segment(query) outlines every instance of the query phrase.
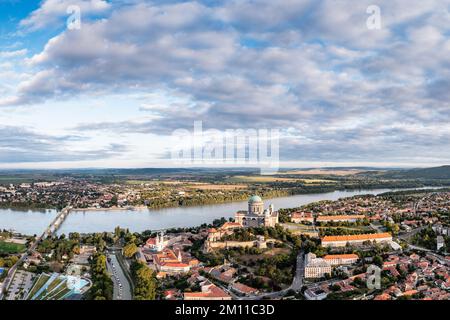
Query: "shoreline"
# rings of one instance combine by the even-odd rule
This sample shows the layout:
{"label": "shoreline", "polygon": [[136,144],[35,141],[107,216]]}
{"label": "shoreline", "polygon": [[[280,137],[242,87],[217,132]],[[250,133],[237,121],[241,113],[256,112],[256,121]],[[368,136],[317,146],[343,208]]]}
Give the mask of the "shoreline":
{"label": "shoreline", "polygon": [[[74,232],[83,233],[89,233],[108,232],[112,230],[117,226],[122,226],[127,228],[136,232],[141,232],[145,230],[154,230],[177,228],[185,228],[198,226],[204,223],[208,223],[216,219],[232,217],[229,206],[215,208],[218,213],[211,214],[211,208],[201,208],[205,206],[200,206],[200,211],[195,210],[186,212],[182,211],[169,212],[173,216],[169,220],[165,215],[167,212],[161,212],[157,215],[158,219],[154,221],[150,209],[138,211],[138,209],[148,208],[144,206],[137,206],[133,207],[129,206],[128,210],[120,207],[106,208],[76,208],[70,210],[74,210],[74,216],[79,216],[78,218],[74,218],[75,224],[68,228],[63,233],[61,229],[58,234]],[[275,204],[280,208],[292,208],[319,201],[326,200],[337,200],[336,196],[331,195],[322,197],[323,193],[320,193],[310,199],[289,199],[280,199],[279,204]],[[25,226],[30,229],[25,231],[23,225],[14,225],[14,213],[5,217],[9,217],[13,220],[12,226],[0,226],[0,228],[13,229],[24,235],[36,234],[41,231],[35,231],[36,226]],[[365,193],[359,192],[355,195],[388,193],[390,192],[416,190],[424,190],[424,188],[414,188],[410,189],[378,189],[376,193],[370,193],[370,190],[359,190]],[[98,215],[95,212],[105,213],[105,217],[111,216],[114,220],[106,220],[94,218],[92,226],[86,219],[91,216],[89,213],[93,213],[93,217]],[[113,212],[121,213],[125,213],[133,215],[133,219],[123,218]],[[182,225],[178,222],[175,213],[187,213],[179,217],[183,221]],[[353,195],[341,194],[338,198],[346,198]],[[438,187],[434,189],[450,189]],[[242,206],[245,206],[245,201],[242,201]],[[240,210],[233,206],[233,210]],[[114,219],[118,216],[118,220]]]}
{"label": "shoreline", "polygon": [[[73,208],[69,211],[79,212],[88,211],[96,212],[94,211],[141,211],[146,210],[150,211],[164,209],[184,208],[195,207],[210,206],[240,202],[245,202],[246,196],[241,199],[234,199],[230,201],[222,201],[176,206],[171,205],[169,206],[160,206],[154,207],[142,205],[120,207],[98,208],[94,207],[82,208]],[[392,191],[387,192],[396,192],[416,190],[445,189],[450,189],[450,186],[432,186],[424,185],[426,186],[412,187],[408,187],[404,188],[400,187],[355,188],[347,189],[338,189],[328,190],[321,192],[314,192],[290,193],[274,196],[267,195],[266,199],[273,199],[302,195],[321,194],[325,194],[335,192],[342,192],[347,191],[351,192],[357,190],[366,190],[368,191],[380,189],[391,189]],[[60,213],[60,209],[54,208],[21,207],[14,207],[0,206],[0,209],[19,211],[25,210],[30,211],[44,212],[50,210],[55,210]]]}
{"label": "shoreline", "polygon": [[[246,197],[243,197],[243,199],[236,199],[229,201],[221,201],[209,203],[197,204],[178,206],[171,206],[151,207],[143,205],[132,206],[122,207],[98,208],[74,208],[70,211],[84,212],[82,211],[141,211],[145,209],[149,211],[164,209],[184,208],[197,207],[220,205],[224,204],[223,205],[240,202],[246,202]],[[446,189],[450,188],[449,186],[420,186],[422,187],[402,188],[391,188],[387,187],[379,188],[371,188],[367,189],[361,188],[368,191],[382,189],[390,189],[391,191],[386,192],[398,192],[418,190],[433,190]],[[342,192],[347,191],[351,192],[357,190],[357,188],[353,189],[338,189],[329,191],[319,192],[310,192],[281,195],[266,198],[269,200],[272,199],[282,198],[301,195],[322,194],[337,192]]]}
{"label": "shoreline", "polygon": [[69,210],[71,211],[76,211],[80,212],[87,211],[138,211],[146,209],[149,209],[149,207],[142,205],[140,206],[135,206],[119,207],[99,208],[90,207],[86,208],[73,208]]}

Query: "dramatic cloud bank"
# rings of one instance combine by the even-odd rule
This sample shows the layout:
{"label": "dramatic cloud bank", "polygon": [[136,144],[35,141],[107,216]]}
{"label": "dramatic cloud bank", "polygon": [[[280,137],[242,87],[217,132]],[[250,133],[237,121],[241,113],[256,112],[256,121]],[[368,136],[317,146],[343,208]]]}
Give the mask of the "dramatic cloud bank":
{"label": "dramatic cloud bank", "polygon": [[[0,63],[0,106],[12,109],[70,100],[81,101],[94,97],[113,95],[129,96],[140,95],[139,116],[127,117],[127,105],[123,104],[121,118],[110,121],[87,116],[67,128],[67,135],[80,135],[87,139],[100,135],[151,134],[163,138],[179,127],[191,129],[194,121],[202,120],[205,127],[221,129],[234,128],[276,128],[282,130],[281,161],[296,161],[426,163],[446,163],[450,158],[450,36],[450,0],[344,1],[290,0],[279,1],[257,0],[203,1],[78,1],[46,0],[17,25],[29,38],[54,24],[65,23],[67,3],[78,5],[83,16],[80,30],[63,30],[52,37],[38,50],[19,49],[0,52],[0,57],[21,65],[15,85],[2,81],[2,71]],[[367,28],[367,8],[374,4],[381,9],[381,29]],[[22,156],[15,152],[0,158],[3,163]],[[169,97],[162,103],[151,98],[151,93]],[[97,154],[107,156],[112,153],[107,146]],[[43,159],[36,150],[36,161]],[[116,148],[118,152],[126,152],[126,148]],[[86,150],[88,160],[93,152]]]}

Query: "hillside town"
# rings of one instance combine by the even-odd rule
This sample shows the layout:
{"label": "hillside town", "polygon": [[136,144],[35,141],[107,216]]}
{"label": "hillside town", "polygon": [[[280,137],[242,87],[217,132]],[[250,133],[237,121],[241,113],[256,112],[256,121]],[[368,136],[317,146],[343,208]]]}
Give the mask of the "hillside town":
{"label": "hillside town", "polygon": [[325,299],[388,300],[412,299],[429,300],[450,300],[450,217],[450,192],[432,192],[414,191],[350,197],[332,201],[321,201],[294,208],[276,208],[255,194],[249,198],[247,210],[238,210],[233,218],[215,220],[212,224],[196,227],[134,233],[118,227],[112,232],[89,234],[50,235],[39,239],[5,230],[0,233],[0,279],[4,300],[107,299],[124,300],[133,299],[200,300],[291,299],[321,300]]}

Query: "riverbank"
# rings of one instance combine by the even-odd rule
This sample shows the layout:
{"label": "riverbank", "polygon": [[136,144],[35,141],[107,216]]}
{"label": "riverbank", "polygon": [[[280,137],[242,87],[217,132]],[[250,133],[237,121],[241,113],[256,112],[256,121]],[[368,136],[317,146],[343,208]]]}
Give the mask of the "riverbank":
{"label": "riverbank", "polygon": [[[299,185],[287,187],[284,184],[278,188],[270,190],[256,187],[240,191],[231,195],[226,193],[220,194],[211,194],[205,193],[201,199],[188,196],[165,200],[160,198],[148,199],[148,206],[142,203],[120,207],[99,207],[73,208],[72,211],[121,211],[125,210],[136,211],[140,211],[144,209],[153,210],[176,208],[183,208],[224,204],[243,201],[256,194],[266,199],[272,199],[299,195],[320,194],[324,194],[332,192],[341,192],[365,190],[371,191],[383,188],[390,189],[442,188],[450,187],[442,184],[438,185],[424,183],[416,181],[408,181],[394,182],[390,181],[381,183],[366,183],[330,185]],[[15,210],[20,211],[27,210],[44,212],[47,210],[61,210],[62,208],[49,206],[25,203],[4,203],[0,203],[0,209]]]}
{"label": "riverbank", "polygon": [[[248,206],[247,200],[223,204],[207,205],[191,207],[182,207],[162,209],[144,209],[136,211],[124,210],[105,211],[100,210],[87,212],[77,211],[71,212],[57,234],[69,234],[70,232],[89,233],[112,231],[118,226],[128,229],[132,232],[142,232],[148,230],[160,230],[174,228],[194,227],[211,223],[216,219],[224,218],[226,219],[233,218],[235,213],[240,210],[246,210]],[[366,189],[355,191],[336,191],[327,193],[307,194],[284,197],[272,198],[263,198],[266,207],[270,204],[274,205],[275,209],[286,208],[294,208],[314,202],[325,200],[333,201],[338,199],[360,195],[371,194],[376,195],[387,192],[394,191],[401,191],[405,189],[381,189],[367,190]]]}
{"label": "riverbank", "polygon": [[71,211],[83,211],[81,212],[88,211],[138,211],[146,209],[148,209],[148,207],[146,206],[141,205],[137,206],[134,206],[118,207],[100,208],[96,207],[80,208],[72,208]]}
{"label": "riverbank", "polygon": [[141,209],[155,210],[175,208],[183,208],[225,204],[229,203],[245,201],[251,196],[256,194],[265,199],[270,199],[287,197],[300,195],[319,194],[324,194],[332,192],[349,192],[363,190],[371,191],[381,189],[403,189],[407,190],[411,189],[432,188],[441,188],[450,187],[445,185],[439,186],[431,186],[415,182],[411,184],[405,184],[404,182],[398,185],[394,184],[383,185],[377,184],[362,187],[360,186],[347,186],[343,188],[336,188],[336,186],[310,186],[306,188],[304,186],[288,189],[266,190],[257,190],[251,191],[247,190],[243,190],[241,194],[229,197],[225,194],[221,197],[216,195],[212,198],[205,194],[205,198],[201,201],[195,200],[188,197],[183,197],[179,199],[164,203],[154,202],[150,202],[147,206],[143,205],[139,205],[123,207],[103,208],[75,208],[79,211],[106,211],[129,210],[143,210]]}
{"label": "riverbank", "polygon": [[[247,200],[221,204],[157,209],[151,209],[141,206],[133,210],[118,209],[114,210],[97,209],[93,210],[72,210],[58,231],[58,235],[74,232],[83,233],[112,232],[116,227],[127,228],[133,232],[141,232],[147,230],[159,230],[173,228],[195,227],[204,224],[212,223],[214,219],[227,218],[233,218],[236,211],[247,209]],[[0,209],[0,229],[12,229],[19,233],[31,235],[41,234],[57,215],[57,210],[49,210],[44,213],[29,211],[16,211],[4,209]],[[306,194],[273,198],[263,198],[266,207],[270,204],[274,204],[275,209],[286,208],[294,208],[314,202],[325,200],[333,201],[342,198],[368,194],[376,195],[394,191],[415,190],[419,188],[397,189],[386,189],[363,189],[355,191],[335,191],[326,193]]]}

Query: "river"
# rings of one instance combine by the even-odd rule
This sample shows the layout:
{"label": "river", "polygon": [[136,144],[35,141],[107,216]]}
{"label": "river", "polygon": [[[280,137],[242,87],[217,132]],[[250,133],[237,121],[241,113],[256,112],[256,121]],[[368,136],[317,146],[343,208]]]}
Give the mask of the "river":
{"label": "river", "polygon": [[[72,211],[58,232],[59,234],[72,232],[87,233],[109,231],[113,231],[116,226],[127,228],[134,232],[140,232],[146,230],[155,230],[176,227],[189,227],[211,222],[215,219],[223,217],[227,218],[232,217],[237,210],[247,210],[247,201],[236,202],[221,204],[160,209],[116,210],[81,211]],[[0,229],[11,229],[24,234],[30,235],[42,233],[56,215],[57,210],[44,210],[38,211],[24,210],[0,209]],[[378,194],[391,191],[400,191],[409,189],[374,189],[370,190],[338,191],[325,193],[296,195],[269,199],[263,199],[266,207],[272,203],[276,208],[291,208],[322,200],[336,200],[340,198],[364,194]]]}

